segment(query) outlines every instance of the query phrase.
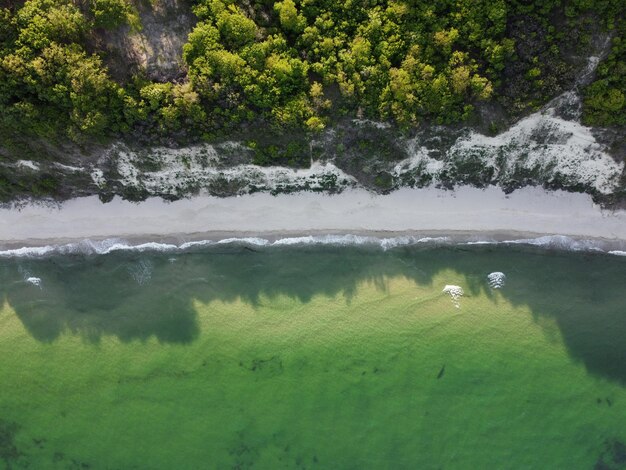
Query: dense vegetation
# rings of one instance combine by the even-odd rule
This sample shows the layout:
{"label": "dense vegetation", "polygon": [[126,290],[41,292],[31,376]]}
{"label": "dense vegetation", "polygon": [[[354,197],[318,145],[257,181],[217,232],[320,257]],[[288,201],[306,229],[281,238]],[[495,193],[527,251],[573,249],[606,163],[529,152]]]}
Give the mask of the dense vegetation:
{"label": "dense vegetation", "polygon": [[585,46],[598,26],[612,34],[613,47],[608,59],[600,65],[597,80],[585,90],[585,121],[594,125],[626,124],[626,50],[623,0],[541,0],[368,0],[280,0],[198,0],[191,5],[198,20],[184,48],[183,59],[188,68],[187,79],[179,82],[156,83],[139,73],[125,80],[113,80],[104,63],[104,52],[94,39],[103,29],[142,28],[135,6],[124,0],[26,0],[0,0],[0,135],[5,143],[16,136],[87,142],[128,135],[139,130],[144,134],[207,137],[245,123],[262,121],[279,128],[290,127],[316,132],[343,115],[394,121],[401,127],[414,127],[424,123],[451,124],[472,120],[480,103],[491,103],[514,115],[537,107],[573,83],[574,68],[568,57],[580,52],[573,45]]}
{"label": "dense vegetation", "polygon": [[609,55],[605,61],[598,66],[596,81],[585,90],[585,98],[584,103],[586,112],[584,118],[585,124],[596,125],[626,125],[626,21],[622,18],[612,39],[612,47]]}

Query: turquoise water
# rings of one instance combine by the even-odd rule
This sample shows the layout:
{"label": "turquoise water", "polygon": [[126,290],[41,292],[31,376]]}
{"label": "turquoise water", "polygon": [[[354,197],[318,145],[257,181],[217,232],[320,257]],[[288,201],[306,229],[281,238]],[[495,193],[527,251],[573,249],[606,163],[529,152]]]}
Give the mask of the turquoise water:
{"label": "turquoise water", "polygon": [[[261,247],[231,244],[181,252],[117,252],[106,255],[53,255],[43,259],[0,258],[0,468],[334,468],[515,468],[626,469],[626,259],[602,254],[561,252],[519,247],[401,247],[386,251],[371,247]],[[496,270],[506,274],[506,284],[500,289],[491,288],[486,276]],[[464,294],[456,300],[442,291],[446,285],[460,286]]]}

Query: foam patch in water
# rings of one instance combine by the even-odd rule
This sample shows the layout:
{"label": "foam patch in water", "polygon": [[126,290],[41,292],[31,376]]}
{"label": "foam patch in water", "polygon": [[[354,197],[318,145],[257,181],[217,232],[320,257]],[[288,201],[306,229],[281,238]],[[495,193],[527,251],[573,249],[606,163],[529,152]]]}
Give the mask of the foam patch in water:
{"label": "foam patch in water", "polygon": [[144,259],[142,259],[134,265],[129,268],[129,272],[132,278],[140,285],[144,285],[151,279],[153,270],[153,265],[151,261]]}
{"label": "foam patch in water", "polygon": [[488,282],[490,287],[493,289],[498,289],[502,288],[505,284],[506,280],[506,276],[504,273],[500,272],[491,272],[487,277]]}
{"label": "foam patch in water", "polygon": [[460,298],[464,295],[464,291],[461,286],[453,285],[447,285],[443,288],[442,292],[450,295],[452,301],[456,308],[460,308]]}
{"label": "foam patch in water", "polygon": [[31,276],[25,279],[25,282],[29,283],[40,288],[42,288],[41,283],[42,285],[42,281],[41,278]]}

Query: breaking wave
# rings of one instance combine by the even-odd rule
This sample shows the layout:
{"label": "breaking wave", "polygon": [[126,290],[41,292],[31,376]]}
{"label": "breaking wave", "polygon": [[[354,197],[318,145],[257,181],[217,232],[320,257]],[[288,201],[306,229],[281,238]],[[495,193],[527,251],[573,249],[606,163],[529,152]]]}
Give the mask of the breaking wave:
{"label": "breaking wave", "polygon": [[86,240],[74,243],[19,248],[0,250],[0,257],[9,258],[38,258],[54,255],[104,255],[115,252],[180,252],[207,247],[229,246],[262,247],[315,246],[364,246],[388,250],[405,246],[420,246],[429,247],[473,245],[524,245],[564,251],[579,251],[605,253],[618,256],[626,256],[626,242],[577,239],[561,235],[505,240],[486,239],[477,241],[475,236],[445,236],[429,237],[411,236],[381,237],[362,235],[346,234],[344,235],[316,235],[278,238],[248,237],[234,237],[215,240],[208,239],[178,243],[147,242],[141,243],[133,243],[123,239],[115,238],[98,241]]}

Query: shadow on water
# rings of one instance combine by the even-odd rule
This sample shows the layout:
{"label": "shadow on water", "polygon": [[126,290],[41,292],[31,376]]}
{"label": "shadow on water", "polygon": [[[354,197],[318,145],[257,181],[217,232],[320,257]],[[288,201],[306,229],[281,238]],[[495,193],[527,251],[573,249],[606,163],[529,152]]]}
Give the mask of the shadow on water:
{"label": "shadow on water", "polygon": [[[167,285],[158,289],[150,288],[153,277],[167,274],[161,266],[163,260],[147,257],[136,257],[124,260],[120,257],[102,257],[89,258],[77,257],[56,257],[44,260],[15,260],[15,270],[5,270],[18,275],[2,280],[4,297],[33,337],[42,342],[51,342],[67,331],[81,335],[90,342],[98,342],[103,336],[114,335],[123,341],[144,340],[154,336],[161,342],[182,343],[192,341],[200,332],[195,312],[188,301],[182,302]],[[41,279],[41,286],[30,283],[25,280],[33,277]]]}
{"label": "shadow on water", "polygon": [[[60,256],[41,260],[13,259],[0,261],[0,299],[6,299],[32,336],[43,342],[55,341],[66,330],[95,343],[106,335],[114,335],[123,341],[155,337],[161,342],[182,343],[193,341],[200,333],[194,302],[229,301],[242,300],[254,306],[264,297],[287,296],[307,303],[316,295],[343,296],[348,303],[361,283],[368,280],[384,291],[388,277],[403,276],[421,285],[432,285],[434,276],[444,270],[453,270],[463,275],[470,294],[491,293],[485,278],[490,271],[504,271],[509,279],[501,293],[511,304],[528,306],[539,321],[544,317],[554,319],[571,356],[584,364],[590,373],[626,384],[626,303],[623,286],[626,275],[626,260],[604,255],[554,252],[525,248],[483,247],[399,248],[385,252],[375,249],[351,247],[313,247],[253,249],[239,246],[223,246],[202,251],[183,253],[116,253],[104,256]],[[41,289],[23,280],[32,275],[42,279]]]}

